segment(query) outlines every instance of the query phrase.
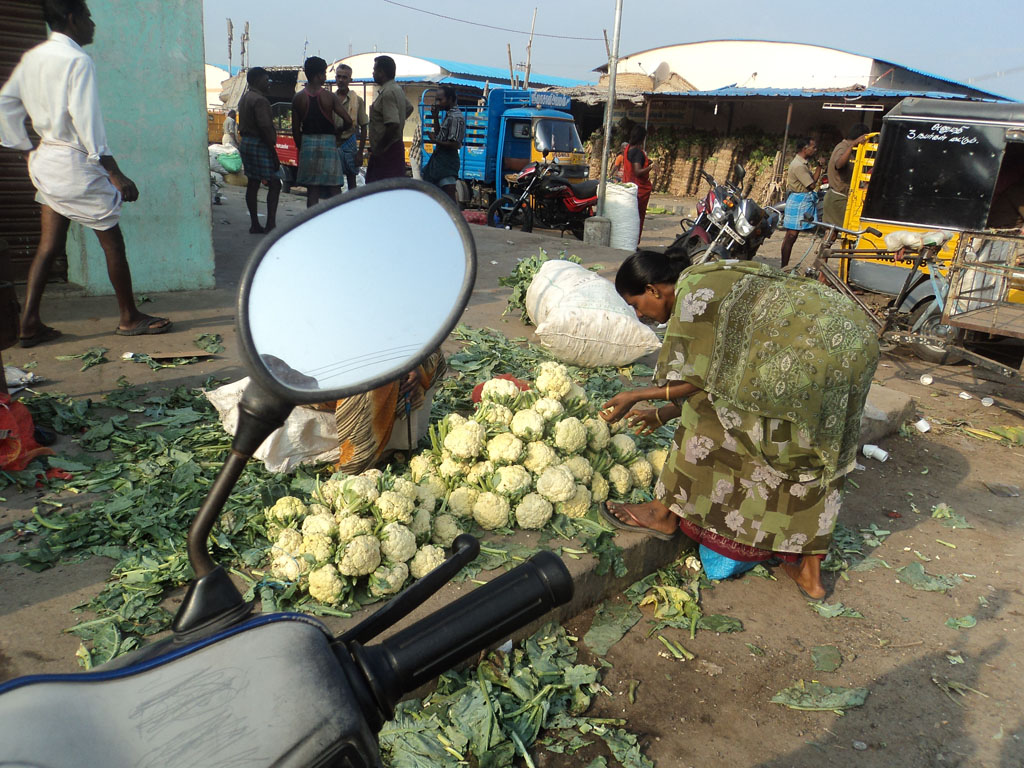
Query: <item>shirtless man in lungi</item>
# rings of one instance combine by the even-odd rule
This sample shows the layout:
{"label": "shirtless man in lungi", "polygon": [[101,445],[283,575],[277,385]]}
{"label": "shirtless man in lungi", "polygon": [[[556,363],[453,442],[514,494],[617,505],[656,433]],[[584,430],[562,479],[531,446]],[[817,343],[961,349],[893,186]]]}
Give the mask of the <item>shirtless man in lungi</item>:
{"label": "shirtless man in lungi", "polygon": [[[121,172],[108,147],[99,103],[94,63],[82,48],[93,41],[95,26],[85,0],[43,0],[44,17],[51,30],[50,39],[26,52],[0,93],[0,145],[28,152],[28,169],[41,206],[41,239],[29,271],[25,303],[20,322],[20,347],[31,347],[57,338],[61,332],[42,323],[39,316],[40,301],[52,263],[64,251],[69,224],[74,220],[94,230],[104,251],[109,275],[119,307],[119,321],[115,334],[128,336],[165,333],[171,326],[170,320],[141,313],[135,303],[123,236],[118,223],[122,201],[133,202],[140,196],[136,185]],[[34,150],[23,123],[27,115],[42,141]]]}

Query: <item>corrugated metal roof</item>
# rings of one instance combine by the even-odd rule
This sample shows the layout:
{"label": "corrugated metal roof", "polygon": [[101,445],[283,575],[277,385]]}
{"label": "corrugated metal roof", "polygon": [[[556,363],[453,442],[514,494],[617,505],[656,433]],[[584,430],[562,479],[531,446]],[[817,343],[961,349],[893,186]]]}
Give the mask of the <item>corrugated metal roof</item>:
{"label": "corrugated metal roof", "polygon": [[878,89],[870,88],[859,90],[822,90],[727,87],[719,89],[700,91],[662,92],[646,92],[645,95],[655,97],[664,96],[700,98],[772,97],[777,98],[840,98],[848,100],[918,97],[922,98],[971,100],[997,102],[1002,98],[978,99],[962,95],[942,92]]}

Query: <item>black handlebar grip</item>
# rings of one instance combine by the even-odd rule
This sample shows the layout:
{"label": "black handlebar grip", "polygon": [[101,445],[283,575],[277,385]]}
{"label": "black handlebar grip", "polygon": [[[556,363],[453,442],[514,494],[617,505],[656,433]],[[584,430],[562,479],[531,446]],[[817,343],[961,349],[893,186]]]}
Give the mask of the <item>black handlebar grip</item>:
{"label": "black handlebar grip", "polygon": [[866,227],[866,233],[876,237],[882,237],[883,233],[879,230],[872,227]]}
{"label": "black handlebar grip", "polygon": [[353,656],[365,675],[386,720],[392,718],[394,705],[405,695],[497,641],[507,637],[554,608],[569,601],[574,591],[572,579],[563,561],[550,551],[541,551],[524,563],[376,645],[366,647],[357,645],[350,646]]}

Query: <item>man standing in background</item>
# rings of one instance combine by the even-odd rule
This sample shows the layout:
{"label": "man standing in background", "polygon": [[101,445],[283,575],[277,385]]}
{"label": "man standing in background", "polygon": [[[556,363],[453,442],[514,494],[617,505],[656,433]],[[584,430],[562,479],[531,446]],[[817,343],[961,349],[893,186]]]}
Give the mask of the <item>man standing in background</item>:
{"label": "man standing in background", "polygon": [[[19,346],[32,347],[58,338],[61,332],[42,323],[39,314],[41,299],[52,264],[65,250],[70,222],[78,222],[94,231],[105,254],[107,270],[118,303],[119,321],[114,333],[126,336],[166,333],[172,321],[139,312],[134,300],[131,275],[119,221],[122,202],[134,202],[140,195],[135,183],[122,173],[107,144],[97,88],[94,62],[82,48],[93,42],[96,25],[84,0],[43,0],[43,13],[51,32],[49,39],[25,53],[0,93],[0,145],[27,152],[28,168],[41,208],[41,238],[28,275],[25,303],[21,318]],[[41,142],[34,150],[25,127],[27,116]]]}
{"label": "man standing in background", "polygon": [[786,232],[781,248],[781,264],[783,268],[788,265],[793,247],[801,231],[810,229],[814,226],[805,218],[808,213],[814,219],[817,203],[817,194],[815,187],[821,174],[821,169],[812,174],[807,160],[815,154],[817,147],[815,139],[799,139],[795,142],[796,154],[788,169],[786,189],[788,193],[786,201],[783,226]]}
{"label": "man standing in background", "polygon": [[223,126],[222,145],[229,146],[239,149],[237,121],[236,120],[236,110],[230,109],[227,113]]}
{"label": "man standing in background", "polygon": [[[276,150],[276,135],[270,102],[266,94],[269,88],[269,73],[261,67],[252,67],[247,74],[248,88],[239,101],[238,110],[241,124],[240,128],[241,138],[240,152],[247,181],[246,202],[251,224],[249,233],[260,234],[271,231],[276,225],[276,215],[282,183],[279,177],[280,162]],[[266,226],[261,226],[258,217],[258,192],[263,181],[268,183]]]}
{"label": "man standing in background", "polygon": [[352,124],[345,128],[340,118],[335,118],[335,124],[339,127],[338,140],[338,150],[349,192],[355,189],[358,170],[362,165],[367,135],[368,118],[362,98],[349,88],[352,78],[352,68],[346,64],[340,64],[336,70],[337,96],[342,100],[342,105],[351,119]]}
{"label": "man standing in background", "polygon": [[827,167],[828,188],[824,199],[822,221],[842,227],[845,219],[845,212],[852,174],[851,161],[854,149],[866,141],[869,130],[868,126],[862,123],[854,125],[848,132],[845,139],[835,146]]}
{"label": "man standing in background", "polygon": [[337,129],[335,125],[335,114],[341,121],[343,131],[352,128],[353,120],[343,107],[341,99],[338,94],[331,93],[325,89],[327,62],[320,57],[314,56],[306,59],[303,66],[307,81],[303,89],[296,93],[292,101],[292,132],[299,155],[296,183],[307,188],[307,208],[316,205],[321,198],[326,199],[339,193],[343,174],[337,144]]}
{"label": "man standing in background", "polygon": [[405,176],[405,156],[403,139],[405,122],[413,110],[400,86],[395,83],[396,63],[390,56],[378,56],[374,58],[373,77],[377,87],[377,93],[369,112],[369,135],[371,147],[366,176],[367,183],[385,179]]}
{"label": "man standing in background", "polygon": [[[460,150],[465,138],[466,127],[465,118],[457,104],[457,94],[453,86],[445,85],[436,90],[431,112],[433,127],[428,139],[435,145],[428,164],[423,168],[423,179],[439,187],[446,192],[453,201],[457,203],[456,186],[460,168]],[[440,116],[441,110],[446,113],[442,123]]]}

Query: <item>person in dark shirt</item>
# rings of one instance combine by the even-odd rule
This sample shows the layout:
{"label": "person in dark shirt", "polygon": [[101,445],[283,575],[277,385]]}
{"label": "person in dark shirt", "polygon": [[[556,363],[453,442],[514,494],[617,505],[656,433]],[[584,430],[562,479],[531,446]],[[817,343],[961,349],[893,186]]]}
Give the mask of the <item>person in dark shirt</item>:
{"label": "person in dark shirt", "polygon": [[[276,215],[282,183],[278,175],[280,164],[276,149],[276,132],[273,122],[271,106],[266,93],[269,88],[269,73],[261,67],[252,67],[247,74],[248,89],[241,98],[238,105],[239,132],[241,137],[240,151],[244,173],[247,178],[246,201],[251,223],[249,233],[260,234],[271,231],[276,225]],[[266,225],[260,225],[258,217],[258,193],[263,181],[268,184]]]}

